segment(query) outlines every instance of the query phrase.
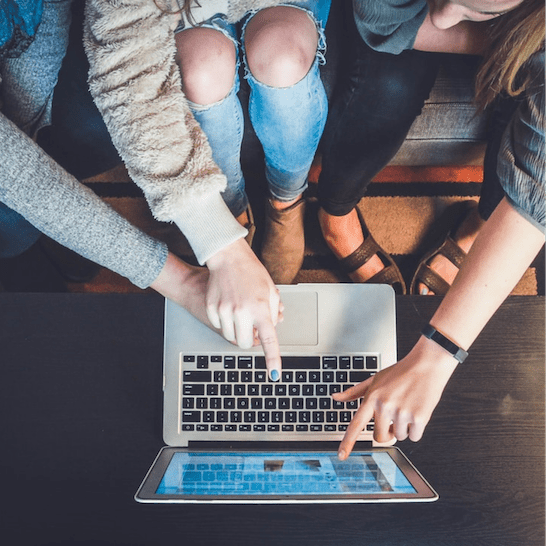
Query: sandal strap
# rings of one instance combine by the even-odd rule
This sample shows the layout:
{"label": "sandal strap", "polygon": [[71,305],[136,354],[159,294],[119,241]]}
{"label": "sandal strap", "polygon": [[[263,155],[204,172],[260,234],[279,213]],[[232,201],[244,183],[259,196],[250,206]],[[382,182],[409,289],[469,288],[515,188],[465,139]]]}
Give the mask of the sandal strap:
{"label": "sandal strap", "polygon": [[401,275],[400,271],[396,265],[389,265],[377,273],[365,282],[371,284],[388,284],[392,285],[396,284],[400,284],[403,289],[405,284]]}
{"label": "sandal strap", "polygon": [[424,263],[419,266],[416,272],[412,284],[412,293],[416,290],[419,283],[424,284],[426,287],[437,295],[445,295],[448,291],[450,287],[450,284],[428,265]]}
{"label": "sandal strap", "polygon": [[438,253],[441,254],[455,265],[459,270],[467,255],[451,237],[452,236],[448,236],[442,246],[438,249]]}
{"label": "sandal strap", "polygon": [[339,266],[342,271],[347,274],[354,272],[370,260],[373,256],[379,252],[383,253],[379,246],[370,234],[368,234],[363,243],[352,253],[348,256],[339,260]]}

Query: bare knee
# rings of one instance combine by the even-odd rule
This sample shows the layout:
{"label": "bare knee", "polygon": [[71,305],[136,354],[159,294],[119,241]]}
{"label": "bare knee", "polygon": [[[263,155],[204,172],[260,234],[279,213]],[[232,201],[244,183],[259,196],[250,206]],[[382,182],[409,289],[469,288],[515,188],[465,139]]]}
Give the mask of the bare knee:
{"label": "bare knee", "polygon": [[315,59],[318,42],[318,37],[315,25],[306,12],[296,8],[288,7],[277,7],[263,10],[256,14],[248,24],[245,37],[246,53],[249,70],[258,81],[273,87],[287,87],[295,84],[305,76],[311,67]]}
{"label": "bare knee", "polygon": [[177,56],[177,62],[180,68],[184,93],[189,100],[197,104],[205,105],[214,103],[227,96],[233,85],[236,66],[236,54],[234,44],[225,36],[216,30],[204,28],[194,28],[176,34]]}

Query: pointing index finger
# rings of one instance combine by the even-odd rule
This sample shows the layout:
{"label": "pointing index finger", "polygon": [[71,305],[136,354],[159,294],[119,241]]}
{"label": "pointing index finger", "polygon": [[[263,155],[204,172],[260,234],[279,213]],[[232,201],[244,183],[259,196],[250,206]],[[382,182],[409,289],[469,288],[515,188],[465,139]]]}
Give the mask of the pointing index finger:
{"label": "pointing index finger", "polygon": [[282,367],[279,344],[275,328],[270,320],[264,320],[263,322],[256,326],[257,331],[264,353],[266,364],[270,378],[274,381],[280,380],[281,365]]}

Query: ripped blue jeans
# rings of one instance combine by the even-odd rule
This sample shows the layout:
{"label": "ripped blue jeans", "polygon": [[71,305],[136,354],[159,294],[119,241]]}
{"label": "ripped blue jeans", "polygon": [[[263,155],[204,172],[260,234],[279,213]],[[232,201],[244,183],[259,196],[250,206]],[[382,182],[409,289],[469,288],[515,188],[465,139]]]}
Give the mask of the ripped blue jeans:
{"label": "ripped blue jeans", "polygon": [[[284,88],[271,87],[256,80],[247,68],[244,46],[244,30],[253,13],[247,14],[241,31],[237,25],[227,23],[223,14],[215,16],[199,26],[220,31],[234,42],[238,54],[242,50],[245,69],[245,78],[250,86],[249,117],[255,132],[264,150],[266,177],[271,195],[276,200],[287,202],[297,198],[307,187],[307,176],[325,125],[328,107],[326,94],[319,74],[319,64],[323,62],[325,46],[324,29],[332,0],[310,0],[283,4],[299,8],[308,12],[315,22],[319,36],[319,43],[316,58],[310,70],[304,78],[292,86]],[[241,146],[244,132],[244,118],[241,104],[237,95],[240,86],[239,73],[237,69],[234,84],[228,95],[220,101],[211,105],[202,106],[189,102],[192,113],[206,134],[212,149],[213,158],[227,177],[228,185],[222,196],[235,217],[243,213],[249,204],[240,159]]]}

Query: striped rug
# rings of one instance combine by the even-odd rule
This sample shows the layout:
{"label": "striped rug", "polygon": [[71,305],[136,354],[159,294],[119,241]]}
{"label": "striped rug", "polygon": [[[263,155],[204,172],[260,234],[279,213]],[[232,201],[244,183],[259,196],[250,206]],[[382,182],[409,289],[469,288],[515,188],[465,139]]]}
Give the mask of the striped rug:
{"label": "striped rug", "polygon": [[[394,257],[409,285],[414,271],[421,257],[434,243],[438,236],[438,223],[443,211],[452,203],[468,199],[478,200],[483,172],[480,166],[454,167],[415,167],[387,166],[374,180],[359,205],[370,231],[381,246]],[[184,238],[175,226],[154,220],[139,188],[131,182],[124,167],[120,166],[83,182],[92,189],[122,215],[149,234],[166,242],[171,250],[184,259],[194,262],[191,250]],[[317,163],[311,172],[306,219],[306,249],[304,265],[294,282],[351,282],[338,269],[336,260],[323,241],[317,219],[316,182],[321,167]],[[111,272],[104,270],[90,283],[71,285],[71,292],[133,292],[140,291],[126,280]],[[523,277],[513,293],[519,295],[544,295],[544,249]],[[261,174],[246,176],[249,194],[257,224],[256,249],[259,248],[263,199],[265,183]]]}

